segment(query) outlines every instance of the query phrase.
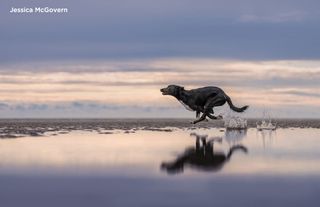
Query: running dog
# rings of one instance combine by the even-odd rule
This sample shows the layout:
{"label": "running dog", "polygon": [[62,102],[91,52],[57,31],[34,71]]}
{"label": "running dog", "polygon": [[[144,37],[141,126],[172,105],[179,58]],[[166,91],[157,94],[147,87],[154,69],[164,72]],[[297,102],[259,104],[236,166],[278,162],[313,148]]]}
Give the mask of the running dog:
{"label": "running dog", "polygon": [[[244,106],[240,108],[234,106],[229,96],[220,88],[213,86],[204,87],[190,90],[185,90],[184,87],[176,85],[170,85],[165,88],[160,89],[163,95],[170,95],[174,97],[185,106],[188,110],[192,111],[196,111],[196,120],[191,123],[195,124],[204,120],[208,117],[211,119],[219,119],[223,117],[219,116],[217,117],[212,114],[214,114],[213,107],[220,106],[224,105],[227,102],[231,109],[236,112],[242,112],[246,110],[249,106]],[[202,114],[200,117],[200,112]]]}

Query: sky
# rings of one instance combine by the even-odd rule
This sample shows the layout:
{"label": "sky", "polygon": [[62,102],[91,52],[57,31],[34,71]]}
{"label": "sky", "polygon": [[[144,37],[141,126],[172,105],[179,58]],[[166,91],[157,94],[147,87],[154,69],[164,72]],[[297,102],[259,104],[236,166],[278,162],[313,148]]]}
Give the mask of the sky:
{"label": "sky", "polygon": [[[265,110],[276,118],[320,118],[320,86],[320,1],[269,1],[249,0],[237,1],[226,0],[222,1],[206,0],[197,1],[185,0],[164,0],[160,1],[144,0],[95,0],[87,1],[65,0],[3,0],[0,9],[0,118],[65,118],[69,117],[108,118],[140,118],[175,117],[194,118],[195,114],[188,111],[172,97],[162,96],[159,90],[169,84],[179,84],[188,89],[211,85],[222,87],[237,106],[250,105],[249,110],[241,116],[260,118]],[[9,14],[11,7],[47,7],[67,7],[70,12],[63,14]],[[231,113],[227,106],[217,109],[217,113]]]}

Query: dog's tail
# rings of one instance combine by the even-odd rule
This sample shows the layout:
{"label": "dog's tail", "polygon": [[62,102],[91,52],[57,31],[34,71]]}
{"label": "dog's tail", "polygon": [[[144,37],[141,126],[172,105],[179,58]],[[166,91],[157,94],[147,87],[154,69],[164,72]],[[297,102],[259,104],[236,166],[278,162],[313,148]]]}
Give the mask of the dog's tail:
{"label": "dog's tail", "polygon": [[237,107],[233,105],[233,104],[230,97],[228,96],[226,96],[226,100],[232,110],[236,112],[243,112],[250,106],[247,105],[240,108]]}

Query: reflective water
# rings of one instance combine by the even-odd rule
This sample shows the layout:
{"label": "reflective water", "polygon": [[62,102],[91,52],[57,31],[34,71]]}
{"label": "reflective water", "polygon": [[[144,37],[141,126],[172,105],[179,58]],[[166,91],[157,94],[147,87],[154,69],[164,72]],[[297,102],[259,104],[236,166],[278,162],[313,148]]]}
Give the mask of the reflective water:
{"label": "reflective water", "polygon": [[130,206],[139,207],[162,206],[181,206],[185,207],[204,206],[258,206],[262,207],[275,206],[309,206],[319,206],[320,178],[320,144],[319,139],[320,129],[308,128],[294,128],[278,129],[274,131],[259,131],[255,129],[241,130],[226,130],[217,128],[213,129],[177,129],[173,131],[156,131],[136,130],[134,134],[119,130],[111,134],[100,134],[95,131],[73,131],[69,133],[43,137],[30,137],[0,140],[0,206],[13,207],[19,206],[38,207],[75,206],[79,207],[94,206],[102,207],[109,206],[115,207]]}
{"label": "reflective water", "polygon": [[279,129],[275,131],[259,131],[255,129],[241,130],[205,129],[184,130],[180,129],[170,132],[138,130],[134,133],[99,134],[94,132],[75,131],[68,134],[62,134],[52,137],[32,137],[0,140],[0,172],[4,173],[8,172],[13,173],[25,172],[34,173],[38,172],[45,173],[78,173],[103,174],[114,173],[128,175],[164,176],[168,174],[183,175],[203,175],[207,173],[225,175],[318,175],[320,171],[320,144],[319,139],[320,129],[312,129],[291,128],[287,129]]}

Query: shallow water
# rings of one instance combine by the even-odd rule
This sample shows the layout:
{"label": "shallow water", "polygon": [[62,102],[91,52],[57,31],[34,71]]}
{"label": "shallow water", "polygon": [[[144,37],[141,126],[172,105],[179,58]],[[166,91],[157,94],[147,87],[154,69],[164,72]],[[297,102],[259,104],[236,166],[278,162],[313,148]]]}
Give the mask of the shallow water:
{"label": "shallow water", "polygon": [[[115,132],[114,134],[99,134],[95,132],[75,131],[68,134],[60,134],[56,136],[36,137],[28,137],[16,139],[8,139],[0,140],[0,172],[10,171],[16,173],[27,171],[31,172],[52,173],[77,173],[104,174],[113,173],[129,175],[164,176],[168,174],[196,176],[209,174],[230,175],[298,175],[303,176],[320,174],[320,144],[319,139],[320,129],[302,129],[298,128],[284,129],[279,129],[275,131],[259,131],[255,129],[241,130],[225,130],[213,128],[214,129],[200,129],[186,130],[180,129],[170,132],[138,130],[134,133]],[[173,165],[175,161],[185,163],[177,163],[175,169],[166,165]],[[214,139],[211,147],[208,141]],[[230,158],[226,155],[232,150]],[[198,135],[198,149],[196,146]],[[206,140],[207,144],[202,143]]]}
{"label": "shallow water", "polygon": [[171,128],[167,126],[161,127],[149,126],[143,129],[143,124],[139,123],[125,128],[108,129],[91,126],[97,130],[83,130],[77,128],[70,130],[44,130],[42,136],[29,136],[11,139],[0,139],[0,202],[1,206],[133,206],[236,206],[318,206],[320,187],[320,128],[280,128],[275,131],[258,131],[253,128],[241,131],[207,127],[195,128],[179,127]]}

